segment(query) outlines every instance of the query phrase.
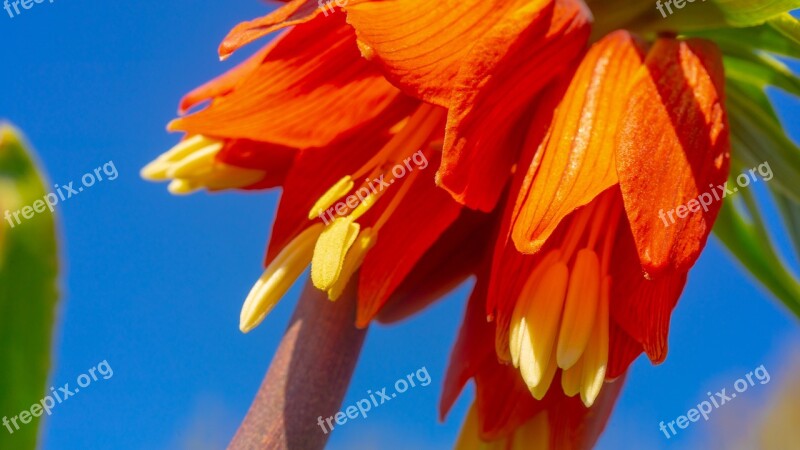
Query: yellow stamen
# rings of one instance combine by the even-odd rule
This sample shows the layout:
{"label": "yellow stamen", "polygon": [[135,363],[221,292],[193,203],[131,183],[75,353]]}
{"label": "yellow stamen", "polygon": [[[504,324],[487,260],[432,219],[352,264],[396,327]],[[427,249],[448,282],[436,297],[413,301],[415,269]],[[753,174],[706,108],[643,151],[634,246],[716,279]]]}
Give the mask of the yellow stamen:
{"label": "yellow stamen", "polygon": [[170,184],[168,188],[171,193],[178,195],[184,195],[192,193],[204,188],[211,190],[219,190],[245,187],[256,183],[264,178],[266,174],[263,170],[241,168],[216,161],[217,156],[224,146],[224,142],[201,135],[197,135],[183,141],[162,155],[142,169],[141,174],[143,178],[154,181],[174,179]]}
{"label": "yellow stamen", "polygon": [[310,219],[314,219],[319,216],[338,200],[352,190],[354,186],[354,180],[349,176],[345,176],[335,184],[319,198],[310,211],[308,217]]}
{"label": "yellow stamen", "polygon": [[564,310],[564,314],[559,333],[557,352],[558,366],[563,369],[567,369],[577,362],[583,353],[591,333],[596,309],[600,294],[600,262],[594,250],[582,249],[577,254],[571,273]]}
{"label": "yellow stamen", "polygon": [[342,271],[346,255],[359,234],[360,226],[349,218],[338,217],[326,227],[319,237],[313,252],[311,275],[314,286],[323,291],[328,291],[338,279]]}
{"label": "yellow stamen", "polygon": [[523,338],[522,348],[520,354],[520,371],[528,387],[533,388],[541,382],[551,360],[551,354],[554,350],[555,342],[562,313],[564,300],[569,278],[569,270],[564,262],[560,261],[547,268],[540,284],[535,287],[530,306],[525,315],[525,327],[528,339]]}
{"label": "yellow stamen", "polygon": [[302,273],[308,265],[311,260],[314,244],[324,229],[324,225],[317,223],[307,228],[291,241],[275,258],[252,288],[243,305],[240,318],[240,331],[247,333],[261,323],[266,316]]}
{"label": "yellow stamen", "polygon": [[581,388],[582,374],[582,359],[580,359],[569,368],[562,371],[561,380],[562,389],[567,396],[573,397],[579,393]]}
{"label": "yellow stamen", "polygon": [[594,326],[589,344],[583,357],[583,366],[581,390],[581,399],[588,408],[593,404],[599,394],[604,382],[608,359],[609,333],[609,301],[611,278],[607,275],[602,283],[600,299],[598,306],[597,319]]}
{"label": "yellow stamen", "polygon": [[545,396],[551,385],[554,379],[557,368],[556,353],[551,351],[551,358],[546,367],[545,372],[540,382],[536,386],[529,388],[530,391],[533,397],[538,400],[542,400]]}
{"label": "yellow stamen", "polygon": [[367,253],[377,243],[377,232],[370,228],[362,230],[353,246],[349,250],[345,258],[344,263],[338,278],[333,285],[328,291],[328,296],[331,301],[335,301],[340,297],[354,273],[360,268]]}
{"label": "yellow stamen", "polygon": [[187,195],[197,191],[199,187],[190,181],[183,179],[174,179],[168,186],[168,191],[175,195]]}
{"label": "yellow stamen", "polygon": [[541,282],[547,268],[553,264],[559,259],[560,255],[558,251],[554,250],[547,254],[536,267],[526,282],[522,289],[514,309],[510,325],[509,340],[510,353],[514,367],[519,367],[519,358],[523,337],[526,333],[525,315],[532,300],[535,289]]}
{"label": "yellow stamen", "polygon": [[197,184],[210,190],[216,190],[240,188],[252,185],[263,179],[266,174],[264,171],[253,169],[247,169],[233,166],[218,162],[215,162],[210,173],[199,177],[191,177],[188,179]]}
{"label": "yellow stamen", "polygon": [[167,176],[173,178],[184,178],[206,174],[211,171],[215,157],[223,147],[223,142],[215,142],[199,149],[174,164],[167,172]]}
{"label": "yellow stamen", "polygon": [[156,159],[141,170],[141,176],[145,179],[153,181],[159,181],[168,179],[167,172],[172,166],[172,164],[177,162],[197,151],[220,142],[201,135],[196,135],[182,141]]}

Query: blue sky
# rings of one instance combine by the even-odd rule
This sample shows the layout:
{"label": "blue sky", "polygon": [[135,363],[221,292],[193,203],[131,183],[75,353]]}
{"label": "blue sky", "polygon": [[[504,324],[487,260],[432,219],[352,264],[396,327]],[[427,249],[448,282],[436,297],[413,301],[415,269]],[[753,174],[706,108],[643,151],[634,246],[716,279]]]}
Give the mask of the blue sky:
{"label": "blue sky", "polygon": [[[44,449],[208,449],[224,447],[247,410],[292,311],[298,293],[294,289],[257,330],[246,336],[237,331],[241,302],[258,274],[277,199],[277,193],[205,195],[177,198],[167,194],[164,186],[145,183],[138,178],[139,168],[178,139],[164,132],[182,94],[232,65],[218,62],[215,48],[234,24],[266,11],[259,1],[180,0],[134,3],[93,0],[58,0],[39,4],[12,19],[0,10],[1,71],[0,116],[25,130],[53,183],[66,183],[112,160],[120,177],[95,186],[59,206],[64,276],[52,385],[62,385],[106,359],[115,372],[113,378],[93,384],[56,409],[43,430]],[[612,449],[633,443],[640,448],[703,448],[731,433],[730,422],[747,424],[787,375],[800,343],[797,322],[748,278],[713,239],[697,266],[674,315],[668,362],[656,368],[640,358],[632,367],[629,381],[599,448]],[[464,395],[446,424],[438,424],[436,409],[446,362],[460,322],[469,286],[464,286],[429,310],[402,325],[372,328],[345,404],[354,404],[369,389],[381,388],[424,366],[434,382],[412,390],[364,419],[347,423],[334,433],[328,448],[447,449],[454,441],[468,402]],[[707,422],[700,421],[668,441],[658,429],[659,421],[675,419],[701,401],[763,363],[773,381],[747,390],[747,400],[731,402]],[[778,98],[785,123],[797,124],[798,101]],[[795,124],[790,131],[796,139],[800,131]]]}

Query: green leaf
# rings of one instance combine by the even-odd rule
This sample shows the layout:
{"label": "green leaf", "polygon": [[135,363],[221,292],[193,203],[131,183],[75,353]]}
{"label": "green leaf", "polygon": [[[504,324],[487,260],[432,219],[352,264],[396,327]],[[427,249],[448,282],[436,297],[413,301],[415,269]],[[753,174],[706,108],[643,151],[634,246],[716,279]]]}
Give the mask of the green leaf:
{"label": "green leaf", "polygon": [[800,8],[800,0],[695,0],[691,2],[687,0],[679,0],[677,4],[682,5],[679,9],[674,0],[650,1],[651,7],[634,19],[625,24],[627,28],[642,33],[673,32],[684,33],[702,30],[709,30],[733,27],[738,28],[753,27],[779,18],[789,11]]}
{"label": "green leaf", "polygon": [[[48,209],[26,220],[21,214],[17,224],[12,213],[41,199],[45,196],[45,185],[17,132],[10,126],[0,124],[0,211],[3,215],[0,225],[0,417],[7,416],[9,420],[40,401],[45,396],[47,379],[50,368],[50,352],[57,297],[57,278],[58,266],[54,216]],[[31,423],[24,424],[18,419],[19,431],[12,425],[13,434],[5,427],[0,428],[0,449],[35,450],[40,418],[34,418]],[[6,210],[12,215],[7,219]]]}
{"label": "green leaf", "polygon": [[767,55],[744,52],[734,56],[728,56],[733,52],[726,52],[726,56],[723,58],[725,67],[726,77],[753,85],[763,89],[771,85],[779,88],[795,96],[800,96],[800,80],[784,65],[779,61]]}
{"label": "green leaf", "polygon": [[769,20],[768,25],[782,35],[786,39],[795,44],[795,51],[800,45],[800,22],[789,13],[784,13]]}
{"label": "green leaf", "polygon": [[740,263],[796,315],[800,319],[800,284],[797,280],[786,268],[774,247],[764,224],[760,217],[760,213],[753,193],[748,190],[739,190],[743,213],[738,210],[734,201],[725,201],[721,209],[714,228],[714,233],[738,259]]}
{"label": "green leaf", "polygon": [[800,258],[800,203],[795,202],[789,197],[785,195],[780,191],[775,189],[770,189],[775,199],[790,235],[798,258]]}
{"label": "green leaf", "polygon": [[800,150],[785,133],[775,114],[766,95],[760,87],[737,80],[729,75],[727,87],[727,102],[734,155],[752,167],[765,162],[769,163],[775,177],[770,182],[785,195],[800,203],[800,193],[797,189],[797,180],[800,180]]}
{"label": "green leaf", "polygon": [[685,33],[685,37],[695,37],[708,39],[714,41],[722,48],[735,46],[739,47],[746,46],[751,49],[758,49],[789,57],[800,58],[800,42],[777,29],[774,23],[784,21],[786,16],[792,21],[797,22],[794,18],[787,14],[771,20],[766,24],[744,28],[725,28],[693,31]]}
{"label": "green leaf", "polygon": [[708,3],[716,4],[724,16],[727,23],[732,26],[737,27],[746,27],[761,24],[768,20],[787,12],[800,7],[800,1],[796,0],[714,0]]}

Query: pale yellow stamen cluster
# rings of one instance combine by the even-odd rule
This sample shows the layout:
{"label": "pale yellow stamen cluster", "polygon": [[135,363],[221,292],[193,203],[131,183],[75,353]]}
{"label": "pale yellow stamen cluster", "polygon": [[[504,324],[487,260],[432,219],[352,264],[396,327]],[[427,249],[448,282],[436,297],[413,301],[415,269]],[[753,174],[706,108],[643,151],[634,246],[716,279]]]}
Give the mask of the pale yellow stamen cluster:
{"label": "pale yellow stamen cluster", "polygon": [[142,169],[141,176],[147,180],[156,181],[164,181],[171,180],[168,188],[171,193],[178,195],[189,194],[201,189],[216,190],[241,188],[256,183],[265,177],[265,171],[237,167],[217,161],[216,157],[223,147],[223,142],[200,135],[195,135],[181,142]]}
{"label": "pale yellow stamen cluster", "polygon": [[[609,331],[609,302],[611,279],[608,275],[609,260],[620,212],[614,196],[606,194],[584,209],[574,218],[561,247],[550,251],[543,256],[527,280],[514,307],[509,330],[509,349],[513,365],[517,368],[534,398],[541,400],[550,388],[558,369],[562,369],[561,380],[562,388],[567,396],[579,395],[587,407],[594,403],[603,385],[608,359]],[[598,243],[601,231],[606,233],[604,241]]]}

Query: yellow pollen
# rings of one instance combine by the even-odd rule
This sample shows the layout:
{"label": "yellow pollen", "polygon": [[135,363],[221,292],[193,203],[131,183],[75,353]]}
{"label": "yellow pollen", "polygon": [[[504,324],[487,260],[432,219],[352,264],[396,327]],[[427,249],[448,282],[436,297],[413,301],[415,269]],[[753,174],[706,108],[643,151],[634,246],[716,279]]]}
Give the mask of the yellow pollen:
{"label": "yellow pollen", "polygon": [[328,296],[331,301],[336,301],[341,295],[354,274],[361,266],[367,253],[377,243],[377,232],[371,228],[362,230],[355,242],[348,252],[345,258],[344,263],[338,278],[328,291]]}
{"label": "yellow pollen", "polygon": [[322,232],[324,227],[320,222],[312,225],[295,237],[275,258],[252,288],[243,305],[240,318],[240,331],[247,333],[261,323],[266,316],[302,273],[308,265],[311,260],[314,244]]}
{"label": "yellow pollen", "polygon": [[346,255],[358,236],[361,226],[351,220],[353,219],[340,217],[335,219],[321,233],[314,249],[311,270],[311,276],[314,286],[323,291],[328,291],[338,280],[343,268]]}

